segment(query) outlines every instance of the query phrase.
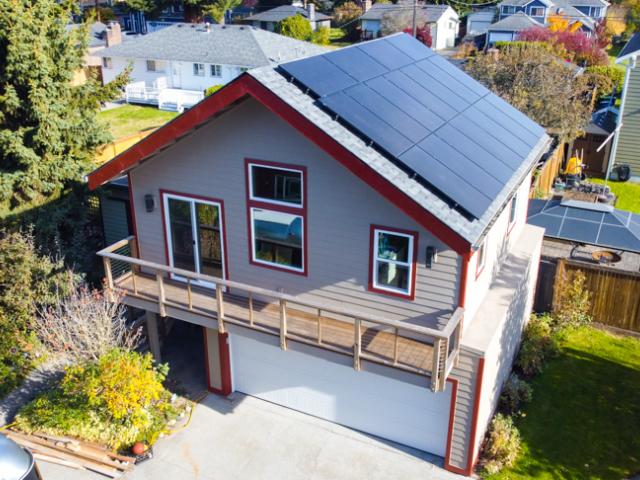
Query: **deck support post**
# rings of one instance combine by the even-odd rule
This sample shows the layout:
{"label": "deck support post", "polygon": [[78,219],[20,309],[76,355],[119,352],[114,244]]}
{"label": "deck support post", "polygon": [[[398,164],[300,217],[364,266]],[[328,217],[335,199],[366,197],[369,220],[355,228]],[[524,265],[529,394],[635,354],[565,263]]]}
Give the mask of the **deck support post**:
{"label": "deck support post", "polygon": [[222,292],[223,286],[216,284],[215,289],[216,294],[217,314],[218,328],[218,332],[222,334],[225,333],[224,320],[224,309],[223,290]]}
{"label": "deck support post", "polygon": [[150,311],[146,311],[145,318],[146,316],[146,322],[147,338],[149,345],[149,347],[155,361],[160,363],[161,359],[161,353],[159,332],[158,323],[158,315],[155,313]]}
{"label": "deck support post", "polygon": [[361,370],[361,364],[360,360],[361,352],[361,319],[355,319],[354,326],[354,368],[357,372]]}
{"label": "deck support post", "polygon": [[280,345],[282,350],[287,350],[287,338],[286,340],[287,332],[287,321],[286,304],[285,300],[281,299],[279,303],[280,305]]}

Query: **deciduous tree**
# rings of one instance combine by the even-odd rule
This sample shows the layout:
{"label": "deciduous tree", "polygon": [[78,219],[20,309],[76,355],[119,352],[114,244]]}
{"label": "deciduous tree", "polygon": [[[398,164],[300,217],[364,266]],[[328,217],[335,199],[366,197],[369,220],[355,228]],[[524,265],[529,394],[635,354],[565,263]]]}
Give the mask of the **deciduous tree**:
{"label": "deciduous tree", "polygon": [[283,19],[278,25],[278,32],[283,35],[300,40],[308,41],[311,37],[313,32],[310,22],[300,14],[294,15]]}

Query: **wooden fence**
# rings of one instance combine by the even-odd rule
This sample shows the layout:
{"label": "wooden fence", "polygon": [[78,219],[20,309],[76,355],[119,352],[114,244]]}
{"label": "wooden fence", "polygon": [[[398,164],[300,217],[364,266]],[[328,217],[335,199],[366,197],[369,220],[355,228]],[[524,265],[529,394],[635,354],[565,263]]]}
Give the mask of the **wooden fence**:
{"label": "wooden fence", "polygon": [[99,166],[123,152],[151,133],[156,129],[149,129],[130,135],[118,139],[100,148],[96,154],[95,161]]}
{"label": "wooden fence", "polygon": [[562,165],[564,154],[564,144],[559,144],[546,161],[539,169],[535,177],[530,193],[530,198],[535,198],[541,196],[546,196],[550,194],[553,188],[554,180],[558,175]]}
{"label": "wooden fence", "polygon": [[[640,332],[640,273],[621,271],[608,267],[565,259],[557,259],[557,263],[547,258],[542,260],[534,309],[539,312],[549,311],[553,303],[553,297],[557,291],[561,282],[571,280],[575,272],[579,270],[584,273],[586,280],[586,288],[591,294],[591,313],[595,322],[631,331]],[[550,283],[554,288],[549,288]]]}

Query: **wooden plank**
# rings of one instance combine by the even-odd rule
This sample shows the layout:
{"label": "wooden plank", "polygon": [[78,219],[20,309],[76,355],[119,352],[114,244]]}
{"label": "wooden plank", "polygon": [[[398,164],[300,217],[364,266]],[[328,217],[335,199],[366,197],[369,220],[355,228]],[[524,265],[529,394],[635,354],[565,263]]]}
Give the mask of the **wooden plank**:
{"label": "wooden plank", "polygon": [[280,307],[280,346],[282,350],[287,350],[287,310],[286,301],[282,299],[279,303]]}
{"label": "wooden plank", "polygon": [[65,460],[52,456],[40,453],[34,453],[32,452],[34,459],[56,464],[67,467],[72,468],[79,470],[87,470],[83,466],[75,462]]}

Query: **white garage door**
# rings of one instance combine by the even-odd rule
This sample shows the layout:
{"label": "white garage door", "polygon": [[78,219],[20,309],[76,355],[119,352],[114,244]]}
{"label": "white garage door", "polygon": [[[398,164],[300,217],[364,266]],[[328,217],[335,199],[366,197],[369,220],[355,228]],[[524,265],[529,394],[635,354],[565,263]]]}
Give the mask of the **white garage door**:
{"label": "white garage door", "polygon": [[492,32],[489,32],[489,35],[488,42],[492,44],[493,43],[500,41],[512,41],[513,39],[513,33],[509,32]]}
{"label": "white garage door", "polygon": [[229,336],[231,354],[233,386],[234,390],[403,444],[441,456],[445,455],[451,393],[450,383],[445,392],[433,393],[426,386],[428,379],[418,379],[424,383],[420,386],[383,375],[364,371],[356,372],[351,365],[351,358],[329,352],[321,351],[322,358],[301,351],[320,352],[316,348],[290,344],[289,350],[283,352],[276,343],[277,338],[242,329],[233,329]]}

